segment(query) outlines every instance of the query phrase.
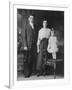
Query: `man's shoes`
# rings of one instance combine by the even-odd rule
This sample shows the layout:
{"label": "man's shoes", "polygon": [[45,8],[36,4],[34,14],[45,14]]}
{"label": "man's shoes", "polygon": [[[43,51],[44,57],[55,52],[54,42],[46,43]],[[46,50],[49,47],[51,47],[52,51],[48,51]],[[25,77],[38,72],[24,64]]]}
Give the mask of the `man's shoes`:
{"label": "man's shoes", "polygon": [[36,75],[36,71],[34,71],[33,70],[32,75]]}
{"label": "man's shoes", "polygon": [[42,75],[41,73],[37,73],[37,75],[38,77]]}

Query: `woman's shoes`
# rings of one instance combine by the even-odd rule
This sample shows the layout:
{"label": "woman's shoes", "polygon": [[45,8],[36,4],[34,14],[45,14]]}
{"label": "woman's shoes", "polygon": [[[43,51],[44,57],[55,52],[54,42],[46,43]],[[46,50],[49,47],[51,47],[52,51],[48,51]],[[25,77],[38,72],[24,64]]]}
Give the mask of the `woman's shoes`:
{"label": "woman's shoes", "polygon": [[28,78],[30,77],[30,75],[26,75],[23,77]]}

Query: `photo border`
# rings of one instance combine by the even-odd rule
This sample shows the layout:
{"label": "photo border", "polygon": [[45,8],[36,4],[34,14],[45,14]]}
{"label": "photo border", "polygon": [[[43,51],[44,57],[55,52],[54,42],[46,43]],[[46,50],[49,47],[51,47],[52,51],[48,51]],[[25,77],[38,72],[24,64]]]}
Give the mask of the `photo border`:
{"label": "photo border", "polygon": [[[9,69],[10,67],[9,72],[9,84],[10,88],[21,87],[33,87],[42,86],[46,86],[61,85],[65,85],[69,84],[70,80],[70,67],[69,69],[70,64],[69,61],[70,63],[69,59],[70,61],[69,57],[70,59],[69,52],[70,49],[69,45],[70,41],[69,40],[70,35],[69,22],[69,6],[61,5],[57,6],[59,5],[50,5],[50,3],[47,7],[47,5],[27,5],[22,2],[23,3],[19,2],[20,3],[16,2],[9,2],[9,21],[10,19],[9,23],[10,21],[9,30],[10,30],[9,35],[10,39],[9,40],[9,55],[10,53],[9,58]],[[35,10],[35,9],[44,10],[42,9],[46,10],[46,8],[50,10],[52,9],[50,8],[54,8],[51,10],[56,10],[60,11],[58,10],[62,11],[63,9],[64,13],[64,57],[65,55],[64,60],[64,72],[65,76],[64,74],[64,79],[57,79],[53,80],[55,79],[41,80],[37,80],[21,81],[17,81],[17,8],[26,9],[31,8]],[[68,38],[68,42],[67,40]]]}

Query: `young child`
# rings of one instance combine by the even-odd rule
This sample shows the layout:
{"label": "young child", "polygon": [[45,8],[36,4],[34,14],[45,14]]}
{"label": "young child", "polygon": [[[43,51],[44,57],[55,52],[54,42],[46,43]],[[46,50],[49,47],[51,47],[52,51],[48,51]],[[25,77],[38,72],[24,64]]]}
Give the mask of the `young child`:
{"label": "young child", "polygon": [[54,36],[54,31],[52,27],[51,35],[48,42],[50,42],[48,44],[47,51],[50,53],[52,53],[52,58],[55,59],[56,59],[56,53],[58,52],[58,48],[57,41],[58,43],[57,38],[58,37]]}

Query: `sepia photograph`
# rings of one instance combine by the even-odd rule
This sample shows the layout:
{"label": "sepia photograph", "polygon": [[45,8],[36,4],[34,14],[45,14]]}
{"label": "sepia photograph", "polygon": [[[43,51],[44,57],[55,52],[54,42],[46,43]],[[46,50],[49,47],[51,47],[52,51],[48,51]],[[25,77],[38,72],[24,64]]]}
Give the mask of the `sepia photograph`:
{"label": "sepia photograph", "polygon": [[46,80],[55,79],[63,79],[64,77],[64,30],[64,11],[53,10],[49,10],[29,9],[25,9],[17,8],[17,79],[18,81],[29,80],[37,80],[48,79]]}

